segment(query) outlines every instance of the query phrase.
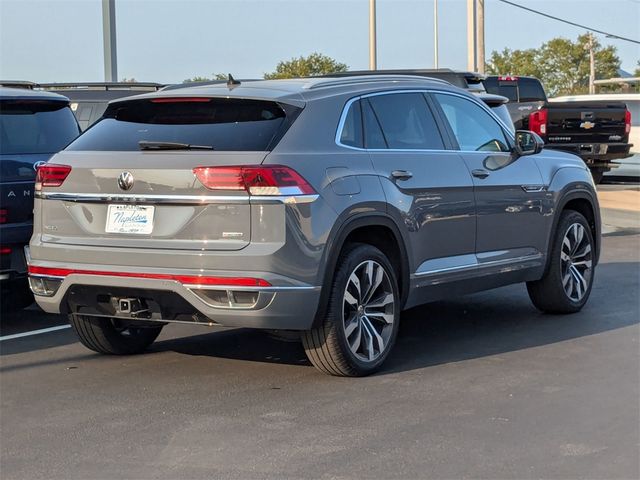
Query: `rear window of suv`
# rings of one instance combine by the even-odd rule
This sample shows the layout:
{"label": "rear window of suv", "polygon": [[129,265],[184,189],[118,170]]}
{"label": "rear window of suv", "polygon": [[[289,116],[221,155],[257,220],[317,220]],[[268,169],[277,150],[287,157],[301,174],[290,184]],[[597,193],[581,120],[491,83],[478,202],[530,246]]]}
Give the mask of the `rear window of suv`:
{"label": "rear window of suv", "polygon": [[156,97],[158,98],[118,102],[110,105],[101,119],[87,130],[69,146],[67,150],[100,151],[139,151],[139,142],[168,142],[210,147],[219,151],[270,151],[302,110],[296,107],[271,101],[227,98]]}
{"label": "rear window of suv", "polygon": [[4,155],[57,153],[72,141],[79,133],[78,125],[72,112],[65,101],[11,99],[0,101],[0,154]]}

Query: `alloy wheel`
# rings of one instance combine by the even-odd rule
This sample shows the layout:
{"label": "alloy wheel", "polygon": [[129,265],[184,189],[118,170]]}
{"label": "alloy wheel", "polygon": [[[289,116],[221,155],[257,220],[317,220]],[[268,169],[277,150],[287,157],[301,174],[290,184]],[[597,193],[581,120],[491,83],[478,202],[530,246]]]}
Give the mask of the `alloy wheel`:
{"label": "alloy wheel", "polygon": [[568,227],[563,240],[561,254],[561,262],[562,282],[565,293],[572,300],[576,302],[580,302],[588,291],[591,280],[593,256],[591,241],[583,225],[579,223],[574,223]]}
{"label": "alloy wheel", "polygon": [[392,284],[388,274],[380,264],[372,260],[368,260],[359,264],[350,275],[343,295],[343,321],[344,331],[348,346],[355,357],[364,362],[373,362],[383,354],[391,338],[395,316],[396,300]]}

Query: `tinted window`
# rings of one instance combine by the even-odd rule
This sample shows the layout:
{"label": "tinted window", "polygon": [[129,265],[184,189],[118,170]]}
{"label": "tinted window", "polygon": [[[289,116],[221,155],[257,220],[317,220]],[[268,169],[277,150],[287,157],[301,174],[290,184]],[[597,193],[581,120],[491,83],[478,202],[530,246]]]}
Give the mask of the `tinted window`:
{"label": "tinted window", "polygon": [[368,99],[363,99],[361,103],[362,107],[364,130],[364,135],[365,147],[369,149],[383,149],[388,148],[378,120],[370,104]]}
{"label": "tinted window", "polygon": [[343,125],[340,140],[341,144],[361,148],[363,147],[362,118],[360,105],[360,101],[355,101],[350,107]]}
{"label": "tinted window", "polygon": [[484,82],[485,88],[488,93],[504,96],[508,98],[510,102],[518,102],[518,96],[517,83],[514,81],[498,81],[497,77],[488,77]]}
{"label": "tinted window", "polygon": [[502,105],[491,106],[491,110],[492,110],[494,114],[500,118],[510,130],[513,133],[515,133],[515,127],[512,120],[506,105],[502,104]]}
{"label": "tinted window", "polygon": [[541,84],[537,79],[529,78],[521,78],[518,80],[519,98],[519,102],[525,102],[546,101],[546,96],[544,90]]}
{"label": "tinted window", "polygon": [[441,106],[462,151],[509,151],[508,143],[502,129],[497,121],[481,107],[473,102],[461,97],[443,94],[434,94]]}
{"label": "tinted window", "polygon": [[56,153],[72,141],[80,133],[77,124],[72,112],[65,102],[55,102],[43,100],[3,100],[0,104],[0,154],[23,154]]}
{"label": "tinted window", "polygon": [[232,151],[268,151],[279,137],[286,125],[287,116],[294,118],[300,109],[268,101],[220,98],[204,98],[174,99],[161,97],[150,100],[134,100],[110,104],[102,118],[68,147],[69,150],[107,151],[126,151],[139,150],[139,141],[173,142],[205,146],[212,146],[215,150]]}
{"label": "tinted window", "polygon": [[381,95],[370,97],[369,100],[378,119],[388,146],[392,149],[443,149],[444,147],[437,125],[423,95],[419,93],[400,93],[402,94]]}

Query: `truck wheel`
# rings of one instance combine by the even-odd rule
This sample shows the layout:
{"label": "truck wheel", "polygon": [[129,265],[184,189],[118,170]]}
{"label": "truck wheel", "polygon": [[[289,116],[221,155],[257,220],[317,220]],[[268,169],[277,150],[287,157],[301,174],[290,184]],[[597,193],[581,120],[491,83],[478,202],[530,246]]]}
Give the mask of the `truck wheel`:
{"label": "truck wheel", "polygon": [[605,171],[600,169],[592,169],[591,172],[593,180],[596,185],[601,183],[602,182]]}
{"label": "truck wheel", "polygon": [[26,280],[22,281],[19,281],[12,284],[8,287],[6,291],[2,291],[2,296],[1,311],[6,312],[19,311],[33,304],[34,298]]}
{"label": "truck wheel", "polygon": [[547,271],[541,280],[526,283],[530,298],[535,306],[540,310],[549,313],[573,313],[579,311],[588,300],[594,279],[594,241],[590,227],[584,216],[576,211],[566,210],[561,216],[550,253],[550,263]]}
{"label": "truck wheel", "polygon": [[321,325],[309,331],[303,332],[302,339],[307,356],[314,366],[325,373],[338,376],[363,376],[373,373],[383,364],[394,344],[398,331],[400,310],[398,285],[395,272],[387,257],[377,248],[364,244],[352,244],[341,254],[333,280],[327,310]]}
{"label": "truck wheel", "polygon": [[137,327],[126,324],[117,319],[76,315],[69,315],[69,319],[82,344],[89,349],[102,354],[125,355],[137,354],[142,352],[155,341],[164,326],[152,327]]}

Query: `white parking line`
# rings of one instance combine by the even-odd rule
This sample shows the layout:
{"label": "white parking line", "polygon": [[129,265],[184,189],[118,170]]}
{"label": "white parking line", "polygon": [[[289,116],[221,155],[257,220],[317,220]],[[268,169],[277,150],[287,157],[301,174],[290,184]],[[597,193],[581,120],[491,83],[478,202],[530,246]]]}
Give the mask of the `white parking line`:
{"label": "white parking line", "polygon": [[24,337],[42,334],[61,330],[71,328],[71,325],[62,325],[41,329],[20,333],[3,336],[0,336],[0,341],[9,340]]}

